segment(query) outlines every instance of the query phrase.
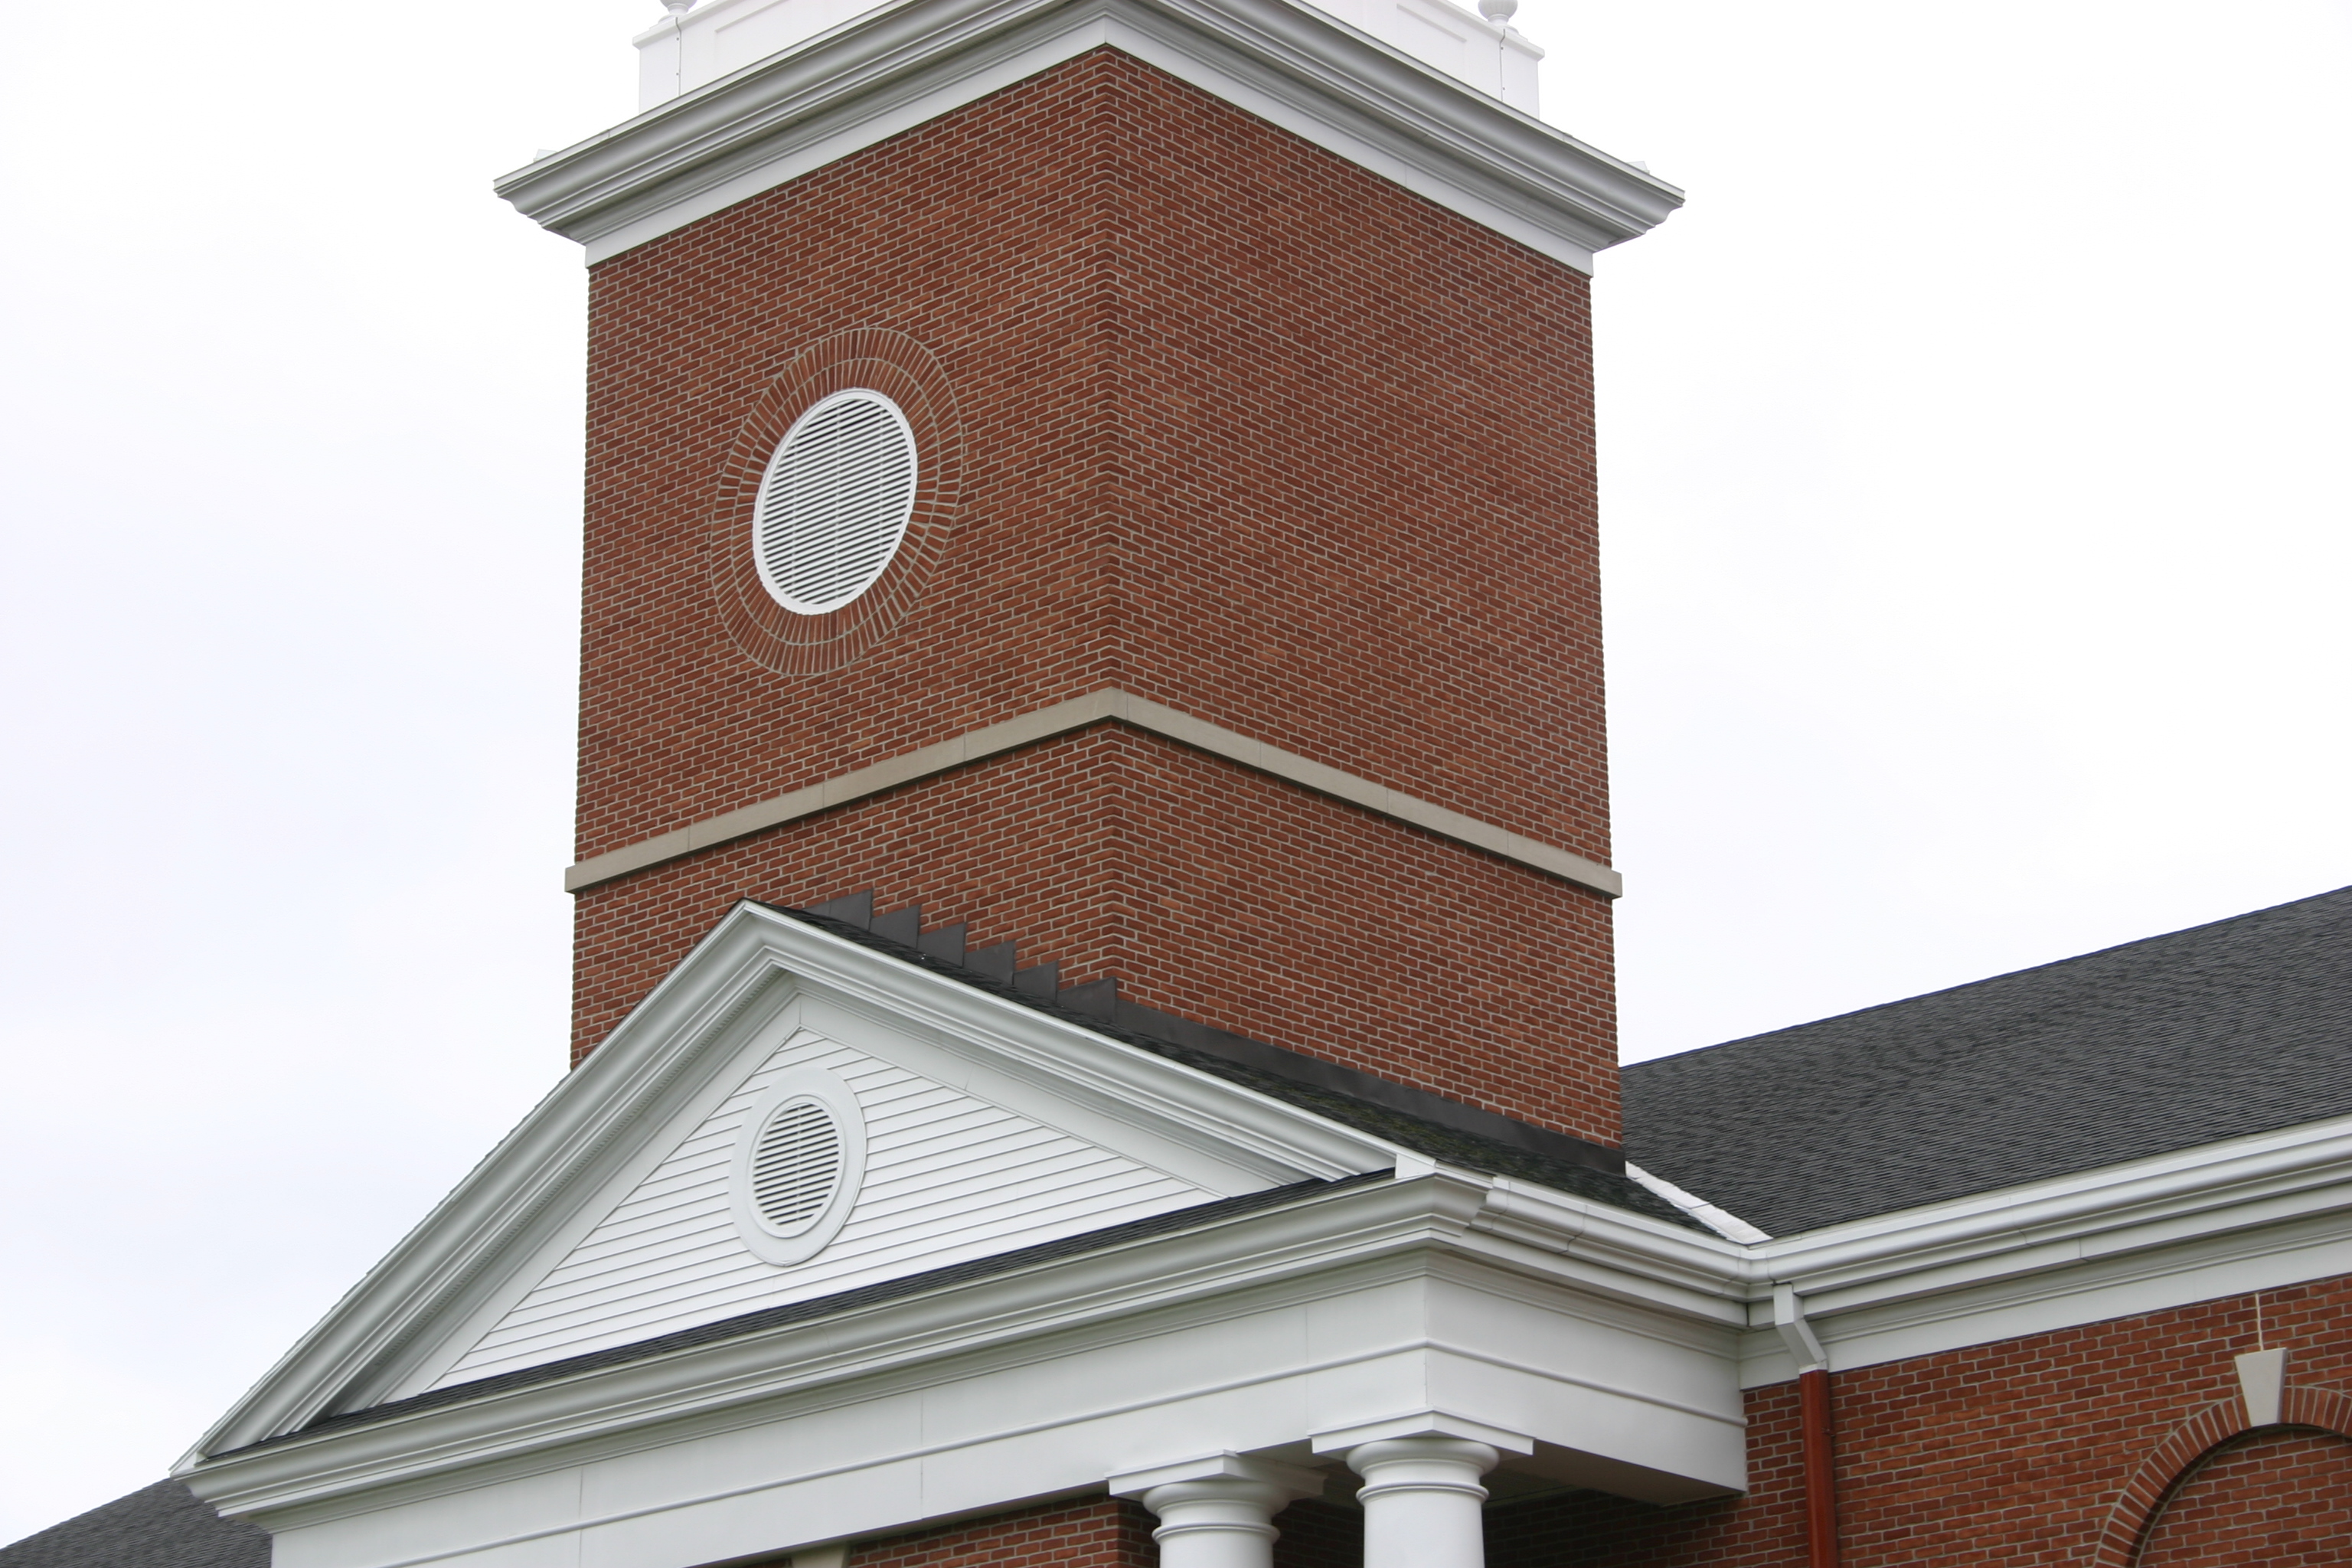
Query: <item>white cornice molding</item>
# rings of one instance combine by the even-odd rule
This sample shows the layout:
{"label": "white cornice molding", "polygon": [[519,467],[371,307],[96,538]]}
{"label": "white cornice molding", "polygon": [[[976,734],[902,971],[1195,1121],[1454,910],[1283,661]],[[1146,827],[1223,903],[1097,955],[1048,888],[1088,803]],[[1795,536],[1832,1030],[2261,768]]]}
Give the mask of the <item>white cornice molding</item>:
{"label": "white cornice molding", "polygon": [[1793,1289],[1836,1371],[2143,1312],[2352,1270],[2352,1118],[2338,1118],[2203,1145],[1791,1236],[1741,1249],[1753,1329],[1746,1380],[1753,1385],[1793,1375],[1776,1342],[1769,1296],[1774,1284]]}
{"label": "white cornice molding", "polygon": [[2352,1205],[2352,1116],[2220,1142],[1769,1240],[1747,1249],[1759,1269],[1775,1281],[1796,1284],[1808,1299],[1808,1314],[1933,1287],[1895,1282],[1927,1271],[1983,1262],[2021,1251],[2059,1247],[2084,1253],[2151,1245],[2238,1224],[2246,1210],[2284,1199],[2297,1207]]}
{"label": "white cornice molding", "polygon": [[[1793,1290],[1837,1369],[2014,1337],[2018,1302],[2032,1302],[2034,1331],[2207,1299],[2220,1293],[2342,1273],[2352,1261],[2352,1116],[2236,1138],[1743,1246],[1713,1236],[1625,1223],[1635,1216],[1570,1203],[1539,1186],[1498,1181],[1474,1224],[1479,1232],[1595,1267],[1580,1277],[1586,1289],[1607,1293],[1637,1279],[1648,1300],[1688,1312],[1709,1298],[1740,1302],[1752,1328],[1751,1384],[1794,1375],[1772,1350],[1775,1289]],[[2234,1284],[2217,1265],[2234,1258],[2242,1266]]]}
{"label": "white cornice molding", "polygon": [[[1484,1177],[1442,1169],[1426,1177],[1343,1188],[1273,1208],[911,1296],[499,1392],[194,1461],[181,1472],[199,1494],[228,1512],[269,1512],[274,1523],[308,1521],[376,1504],[389,1487],[406,1498],[467,1489],[489,1473],[510,1475],[635,1450],[656,1433],[662,1443],[881,1399],[1055,1356],[1360,1293],[1399,1280],[1442,1278],[1551,1308],[1586,1297],[1592,1323],[1632,1329],[1670,1345],[1720,1348],[1741,1318],[1736,1305],[1592,1291],[1559,1257],[1497,1254],[1467,1226],[1491,1185]],[[1508,1367],[1506,1348],[1381,1337],[1375,1349],[1346,1351],[1328,1363],[1280,1361],[1202,1372],[1181,1396],[1243,1388],[1426,1350]],[[1595,1392],[1717,1425],[1739,1426],[1737,1405],[1710,1409],[1632,1377],[1589,1369],[1566,1379]],[[1121,1405],[1124,1390],[1104,1390],[1099,1406],[1055,1414],[1044,1426],[1084,1425]],[[1564,1197],[1562,1211],[1596,1218],[1601,1211]]]}
{"label": "white cornice molding", "polygon": [[566,868],[565,888],[573,893],[686,855],[950,770],[1103,722],[1115,721],[1161,736],[1447,838],[1507,858],[1612,898],[1622,895],[1621,873],[1581,856],[1258,741],[1207,721],[1114,688],[1105,688],[589,858]]}
{"label": "white cornice molding", "polygon": [[1590,270],[1593,252],[1646,232],[1682,203],[1680,191],[1372,38],[1301,0],[908,0],[873,12],[501,178],[495,188],[528,216],[584,246],[591,263],[660,236],[1098,47],[1118,47],[1464,216],[1577,268]]}
{"label": "white cornice molding", "polygon": [[[382,1421],[299,1435],[264,1447],[224,1452],[184,1469],[206,1498],[236,1509],[314,1505],[351,1489],[460,1473],[486,1462],[599,1442],[625,1450],[649,1424],[671,1429],[693,1417],[725,1426],[742,1407],[788,1398],[803,1404],[876,1397],[875,1376],[898,1373],[891,1388],[915,1386],[939,1374],[923,1370],[951,1357],[966,1362],[994,1346],[1018,1363],[1031,1353],[1016,1347],[1046,1332],[1066,1339],[1088,1327],[1117,1339],[1129,1331],[1115,1325],[1139,1311],[1160,1313],[1203,1303],[1212,1321],[1236,1309],[1216,1303],[1244,1289],[1304,1300],[1362,1284],[1360,1277],[1317,1280],[1336,1268],[1396,1258],[1429,1237],[1433,1182],[1348,1188],[1274,1210],[847,1311],[449,1404],[393,1413]],[[1284,1285],[1305,1289],[1306,1298],[1280,1292]],[[1240,1310],[1263,1308],[1262,1293]]]}

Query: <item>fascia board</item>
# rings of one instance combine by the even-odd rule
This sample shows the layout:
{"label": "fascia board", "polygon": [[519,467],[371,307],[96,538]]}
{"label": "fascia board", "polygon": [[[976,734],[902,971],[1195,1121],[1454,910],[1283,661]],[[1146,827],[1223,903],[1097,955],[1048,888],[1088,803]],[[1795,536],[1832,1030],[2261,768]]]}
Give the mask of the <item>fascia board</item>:
{"label": "fascia board", "polygon": [[1902,1290],[1906,1276],[1973,1266],[1984,1276],[2016,1267],[2004,1255],[2039,1250],[2054,1261],[2065,1259],[2057,1244],[2090,1247],[2151,1245],[2273,1220],[2248,1205],[2294,1193],[2305,1207],[2336,1207],[2352,1199],[2352,1118],[2339,1118],[1972,1196],[1969,1199],[1755,1245],[1747,1249],[1762,1281],[1793,1283],[1810,1300],[1818,1294],[1874,1285],[1888,1297]]}
{"label": "fascia board", "polygon": [[[2352,1213],[2338,1209],[2248,1228],[2237,1228],[2177,1240],[2159,1247],[2105,1254],[2050,1249],[2036,1260],[2040,1266],[1979,1278],[1954,1277],[1935,1291],[1870,1300],[1836,1300],[1818,1317],[1808,1300],[1807,1315],[1826,1343],[1832,1370],[1843,1370],[2043,1333],[2352,1273]],[[1775,1330],[1758,1326],[1744,1338],[1742,1384],[1750,1387],[1786,1380],[1797,1372]]]}
{"label": "fascia board", "polygon": [[1549,1267],[1528,1268],[1522,1258],[1484,1247],[1475,1234],[1429,1259],[1428,1276],[1470,1287],[1484,1296],[1499,1297],[1555,1307],[1568,1292],[1579,1300],[1578,1315],[1681,1346],[1719,1349],[1727,1328],[1735,1335],[1746,1331],[1748,1319],[1743,1306],[1707,1301],[1667,1300],[1609,1287],[1605,1280],[1596,1289],[1593,1270],[1577,1268],[1572,1260],[1552,1258]]}
{"label": "fascia board", "polygon": [[2118,1267],[2136,1279],[2203,1268],[2213,1249],[2269,1251],[2305,1243],[2264,1238],[2352,1207],[2352,1118],[2340,1118],[2194,1148],[1748,1246],[1693,1235],[1522,1184],[1497,1181],[1475,1225],[1486,1236],[1593,1267],[1579,1275],[1584,1286],[1699,1314],[1728,1308],[1755,1324],[1768,1321],[1774,1285],[1793,1285],[1814,1320],[1900,1309],[1909,1321],[1950,1318],[1959,1344],[1979,1339],[1958,1325],[1985,1291],[2007,1286],[2054,1300],[2079,1292],[2095,1321],[2095,1299]]}
{"label": "fascia board", "polygon": [[1677,189],[1438,72],[1299,0],[912,0],[877,10],[500,179],[496,190],[532,219],[588,247],[592,262],[667,232],[1097,47],[1113,45],[1560,260],[1589,270],[1591,252],[1646,232],[1682,203]]}
{"label": "fascia board", "polygon": [[1894,1301],[2112,1256],[2164,1248],[2217,1235],[2250,1230],[2352,1205],[2352,1165],[2339,1164],[2334,1171],[2281,1173],[2267,1179],[2233,1182],[2176,1195],[2172,1201],[2144,1201],[2090,1215],[2074,1212],[2048,1217],[2022,1216],[2016,1226],[1941,1247],[1927,1241],[1897,1258],[1874,1259],[1870,1264],[1809,1271],[1794,1278],[1812,1313],[1832,1313],[1862,1305]]}
{"label": "fascia board", "polygon": [[1746,1321],[1744,1303],[1752,1293],[1745,1248],[1728,1241],[1664,1224],[1634,1212],[1591,1203],[1522,1181],[1496,1179],[1474,1226],[1477,1231],[1584,1266],[1580,1276],[1591,1289],[1671,1308],[1685,1315],[1719,1321],[1730,1316]]}
{"label": "fascia board", "polygon": [[562,1449],[568,1463],[582,1454],[676,1440],[683,1433],[773,1419],[775,1400],[793,1396],[851,1400],[874,1396],[876,1378],[894,1374],[893,1389],[969,1373],[976,1357],[993,1351],[1000,1363],[1034,1359],[1083,1329],[1127,1338],[1148,1313],[1155,1329],[1185,1306],[1214,1318],[1261,1309],[1253,1293],[1286,1286],[1312,1296],[1360,1288],[1363,1266],[1401,1258],[1418,1271],[1421,1255],[1458,1231],[1463,1183],[1442,1177],[1381,1183],[1304,1198],[1297,1205],[820,1319],[460,1402],[206,1458],[180,1473],[197,1494],[234,1512],[320,1504],[340,1494],[446,1476],[469,1486],[481,1466]]}
{"label": "fascia board", "polygon": [[530,1254],[530,1233],[566,1194],[576,1194],[666,1118],[648,1111],[689,1098],[729,1058],[733,1026],[784,976],[835,990],[991,1057],[996,1065],[1087,1100],[1099,1114],[1260,1167],[1269,1186],[1307,1176],[1335,1177],[1392,1167],[1397,1151],[1309,1113],[1023,1005],[921,971],[753,904],[739,907],[419,1225],[200,1441],[194,1455],[239,1447],[302,1426],[402,1355],[437,1320],[464,1310],[482,1277],[499,1259]]}
{"label": "fascia board", "polygon": [[2074,1237],[2024,1244],[2011,1251],[1921,1267],[1896,1277],[1814,1291],[1804,1298],[1808,1317],[1832,1318],[1882,1307],[1896,1307],[1955,1298],[1966,1292],[2032,1279],[2047,1281],[2032,1288],[2048,1295],[2070,1289],[2063,1279],[2051,1279],[2084,1265],[2119,1264],[2135,1278],[2152,1278],[2174,1269],[2198,1268],[2210,1248],[2262,1251],[2273,1248],[2272,1232],[2313,1222],[2330,1231],[2345,1228],[2345,1211],[2352,1208],[2352,1185],[2340,1184],[2315,1205],[2307,1191],[2234,1206],[2224,1226],[2210,1224],[2210,1211]]}

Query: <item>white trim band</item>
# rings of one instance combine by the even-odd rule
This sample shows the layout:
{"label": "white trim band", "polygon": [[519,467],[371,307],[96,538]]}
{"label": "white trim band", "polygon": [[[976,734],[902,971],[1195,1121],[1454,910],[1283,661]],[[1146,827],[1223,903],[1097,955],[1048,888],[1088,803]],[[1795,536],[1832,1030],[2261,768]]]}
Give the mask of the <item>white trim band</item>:
{"label": "white trim band", "polygon": [[1683,204],[1681,191],[1343,23],[1307,0],[913,0],[878,8],[500,178],[496,190],[527,216],[583,245],[593,265],[1101,47],[1116,47],[1557,261],[1589,273],[1594,252],[1645,233]]}
{"label": "white trim band", "polygon": [[1106,688],[584,859],[565,870],[565,890],[576,892],[627,874],[969,763],[1105,721],[1119,721],[1549,874],[1613,899],[1622,894],[1620,873],[1592,860],[1247,737],[1216,724],[1112,688]]}

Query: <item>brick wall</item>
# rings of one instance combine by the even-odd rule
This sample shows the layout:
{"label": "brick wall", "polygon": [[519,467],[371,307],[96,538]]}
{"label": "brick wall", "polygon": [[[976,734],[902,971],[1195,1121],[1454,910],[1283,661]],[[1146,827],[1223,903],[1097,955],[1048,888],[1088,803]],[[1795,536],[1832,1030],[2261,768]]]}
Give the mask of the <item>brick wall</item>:
{"label": "brick wall", "polygon": [[[2233,1356],[2256,1348],[2254,1298],[2243,1297],[1838,1373],[1832,1378],[1843,1568],[1998,1563],[2006,1568],[2084,1568],[2104,1562],[2107,1531],[2142,1465],[2181,1426],[2238,1394]],[[1748,1497],[1664,1509],[1595,1497],[1536,1500],[1489,1513],[1490,1568],[1801,1568],[1806,1561],[1792,1383],[1750,1392],[1752,1489]],[[2346,1450],[2317,1436],[2257,1439],[2226,1452],[2176,1495],[2180,1516],[2158,1515],[2146,1568],[2296,1563],[2293,1552],[2336,1553],[2312,1561],[2352,1562],[2338,1491],[2307,1494],[2311,1505],[2289,1525],[2277,1519],[2283,1493],[2305,1483],[2340,1487]],[[2352,1279],[2263,1292],[2261,1307],[2267,1346],[2290,1350],[2289,1387],[2352,1391]],[[2125,1561],[2139,1535],[2139,1520],[2127,1520]],[[2268,1555],[2283,1529],[2288,1555]]]}
{"label": "brick wall", "polygon": [[1358,1510],[1304,1499],[1285,1509],[1275,1520],[1279,1534],[1273,1549],[1273,1568],[1360,1568],[1363,1559],[1362,1513]]}
{"label": "brick wall", "polygon": [[1156,1568],[1158,1551],[1150,1537],[1151,1517],[1138,1505],[1103,1497],[1020,1510],[975,1521],[856,1543],[847,1568]]}
{"label": "brick wall", "polygon": [[587,890],[577,900],[581,1047],[593,1045],[740,896],[795,906],[871,887],[884,910],[919,902],[931,925],[968,921],[972,946],[1018,941],[1023,961],[1058,960],[1066,984],[1117,974],[1126,998],[1611,1144],[1618,1140],[1609,1019],[1606,901],[1559,881],[1120,726],[1104,725]]}
{"label": "brick wall", "polygon": [[2138,1560],[2141,1568],[2339,1568],[2352,1561],[2352,1439],[2338,1435],[2272,1429],[2236,1440],[2215,1455],[2181,1486],[2151,1529]]}
{"label": "brick wall", "polygon": [[[1586,279],[1119,53],[1099,51],[598,265],[593,273],[579,852],[588,856],[1110,684],[1600,861],[1608,858]],[[1234,768],[1133,744],[1080,810],[980,798],[1111,751],[1094,742],[842,814],[589,895],[580,918],[580,1042],[591,1046],[735,896],[801,900],[877,887],[1014,938],[1076,979],[1114,966],[1137,999],[1310,1051],[1351,1050],[1361,1066],[1608,1142],[1617,1135],[1606,906],[1591,896]],[[780,614],[743,588],[751,479],[800,407],[843,384],[887,384],[922,436],[927,486],[909,549],[861,604],[815,625]],[[1141,844],[1105,834],[1113,810]]]}

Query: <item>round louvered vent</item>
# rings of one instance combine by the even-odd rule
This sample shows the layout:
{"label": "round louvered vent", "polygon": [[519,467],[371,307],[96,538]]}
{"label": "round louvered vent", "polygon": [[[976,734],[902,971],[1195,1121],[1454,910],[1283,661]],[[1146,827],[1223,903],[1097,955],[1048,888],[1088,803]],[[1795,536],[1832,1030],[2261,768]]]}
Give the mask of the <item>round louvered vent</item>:
{"label": "round louvered vent", "polygon": [[760,579],[771,595],[790,611],[813,616],[836,611],[857,598],[881,575],[898,550],[911,515],[917,487],[917,453],[911,429],[897,405],[878,392],[858,389],[832,394],[808,409],[789,429],[765,470],[754,508],[753,552]]}
{"label": "round louvered vent", "polygon": [[767,1120],[751,1156],[751,1203],[765,1225],[776,1233],[788,1234],[810,1225],[825,1211],[842,1175],[843,1150],[840,1133],[827,1108],[811,1100],[794,1100],[779,1106]]}

